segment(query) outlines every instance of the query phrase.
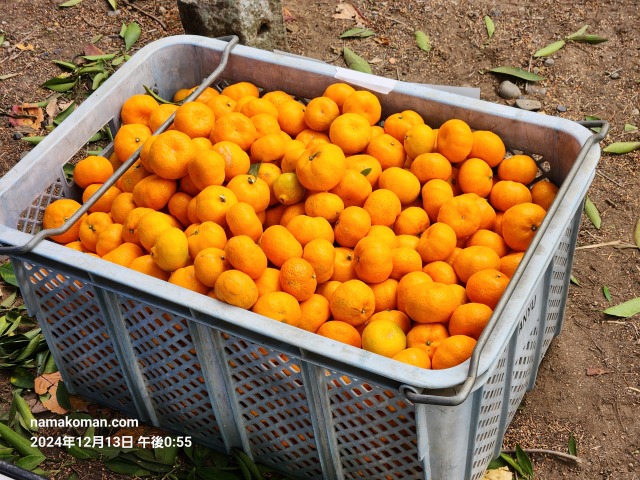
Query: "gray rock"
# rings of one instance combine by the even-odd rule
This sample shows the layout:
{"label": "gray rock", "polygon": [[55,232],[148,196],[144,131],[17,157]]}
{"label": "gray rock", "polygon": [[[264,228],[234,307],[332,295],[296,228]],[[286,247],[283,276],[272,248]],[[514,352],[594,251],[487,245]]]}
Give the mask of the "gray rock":
{"label": "gray rock", "polygon": [[515,99],[521,96],[521,91],[519,87],[510,81],[506,80],[500,84],[498,91],[499,96],[505,99]]}
{"label": "gray rock", "polygon": [[210,37],[219,37],[231,35],[237,35],[241,44],[267,50],[286,50],[286,34],[282,11],[282,4],[280,0],[238,0],[234,2],[215,0],[177,0],[178,8],[182,24],[186,33]]}
{"label": "gray rock", "polygon": [[167,10],[164,6],[159,6],[157,10],[158,12],[158,14],[162,15],[166,14]]}
{"label": "gray rock", "polygon": [[631,111],[632,116],[633,115],[638,115],[640,114],[640,110],[636,108]]}
{"label": "gray rock", "polygon": [[617,72],[613,72],[612,74],[611,72],[610,78],[614,80],[616,80],[620,78],[620,74]]}
{"label": "gray rock", "polygon": [[122,13],[121,12],[120,10],[109,10],[107,13],[108,16],[113,16],[111,17],[118,16]]}
{"label": "gray rock", "polygon": [[547,90],[543,87],[533,84],[529,84],[528,82],[525,87],[525,93],[538,96],[542,96],[546,95]]}
{"label": "gray rock", "polygon": [[521,98],[515,100],[515,106],[524,110],[532,111],[536,111],[540,110],[542,106],[540,101],[531,99],[519,99]]}
{"label": "gray rock", "polygon": [[555,63],[554,59],[550,58],[546,58],[544,62],[544,65],[548,67],[553,66]]}
{"label": "gray rock", "polygon": [[557,105],[556,110],[559,112],[565,112],[567,111],[567,107],[563,105]]}
{"label": "gray rock", "polygon": [[7,48],[11,47],[10,46],[10,42],[5,40],[2,44],[2,47]]}

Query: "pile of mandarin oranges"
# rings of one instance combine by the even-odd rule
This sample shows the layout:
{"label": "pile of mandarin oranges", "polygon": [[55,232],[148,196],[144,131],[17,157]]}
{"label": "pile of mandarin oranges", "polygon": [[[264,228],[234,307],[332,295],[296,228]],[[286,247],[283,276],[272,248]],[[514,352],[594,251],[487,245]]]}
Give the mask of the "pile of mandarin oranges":
{"label": "pile of mandarin oranges", "polygon": [[[114,138],[114,152],[109,158],[91,155],[75,163],[73,180],[83,191],[83,203],[141,146],[139,158],[95,203],[72,228],[51,239],[72,248],[302,329],[422,368],[445,369],[468,360],[475,345],[558,190],[554,184],[539,177],[535,159],[525,154],[508,155],[501,137],[490,131],[474,130],[461,119],[450,119],[434,130],[417,111],[407,110],[384,117],[378,96],[343,83],[329,84],[323,95],[304,102],[283,91],[262,92],[251,82],[236,82],[218,90],[209,87],[194,101],[183,102],[195,88],[178,90],[171,103],[160,103],[150,95],[132,95],[121,107],[121,126]],[[73,199],[61,198],[48,206],[43,217],[43,228],[58,227],[82,205]],[[162,133],[153,133],[175,112],[173,125]]]}

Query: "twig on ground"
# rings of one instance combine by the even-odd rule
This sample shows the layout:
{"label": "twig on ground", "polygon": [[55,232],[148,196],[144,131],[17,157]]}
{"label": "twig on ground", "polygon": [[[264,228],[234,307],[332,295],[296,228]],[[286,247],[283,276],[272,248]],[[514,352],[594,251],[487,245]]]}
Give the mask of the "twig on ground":
{"label": "twig on ground", "polygon": [[576,250],[580,249],[584,249],[599,248],[599,247],[617,245],[621,244],[622,243],[618,240],[615,241],[607,242],[589,245],[585,245],[576,247]]}
{"label": "twig on ground", "polygon": [[596,174],[608,180],[616,185],[620,187],[623,187],[623,185],[618,182],[605,174],[597,170],[596,169]]}
{"label": "twig on ground", "polygon": [[126,5],[131,8],[132,8],[146,16],[156,21],[163,29],[163,30],[167,30],[166,24],[160,19],[156,16],[150,13],[135,5],[128,0],[123,0]]}
{"label": "twig on ground", "polygon": [[[584,461],[576,456],[561,452],[557,451],[550,450],[544,449],[522,449],[526,453],[543,454],[556,456],[565,459],[570,460],[576,463],[580,464]],[[503,450],[503,453],[514,454],[516,450]]]}

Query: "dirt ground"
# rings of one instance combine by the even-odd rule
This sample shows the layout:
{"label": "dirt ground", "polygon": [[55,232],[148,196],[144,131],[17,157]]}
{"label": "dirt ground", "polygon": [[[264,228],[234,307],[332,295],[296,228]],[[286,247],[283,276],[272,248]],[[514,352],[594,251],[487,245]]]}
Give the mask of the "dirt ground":
{"label": "dirt ground", "polygon": [[[541,101],[541,113],[578,121],[592,115],[609,121],[612,129],[602,145],[616,141],[640,141],[639,131],[625,132],[625,124],[640,126],[640,37],[637,33],[640,13],[637,3],[620,0],[554,1],[496,0],[427,2],[418,0],[353,2],[362,24],[376,34],[364,39],[339,39],[339,35],[356,24],[355,20],[335,18],[337,1],[284,1],[289,51],[344,67],[340,49],[346,45],[368,61],[377,75],[411,82],[478,87],[483,100],[512,105],[514,100],[504,100],[497,94],[502,77],[486,72],[492,68],[509,64],[545,76],[533,91],[517,79],[525,97]],[[570,434],[576,436],[580,466],[548,454],[531,454],[537,478],[640,480],[640,316],[625,319],[605,316],[601,311],[607,307],[640,296],[640,251],[612,243],[633,244],[633,229],[640,216],[640,151],[622,155],[603,154],[588,196],[601,212],[602,224],[599,230],[584,215],[572,273],[579,283],[570,286],[562,334],[553,341],[541,365],[535,388],[526,396],[506,435],[504,448],[549,449],[566,453]],[[163,36],[183,33],[177,9],[173,0],[136,0],[113,14],[105,0],[86,0],[73,8],[57,9],[58,0],[3,0],[0,28],[9,44],[0,48],[0,77],[18,73],[0,81],[0,112],[7,114],[13,105],[41,101],[52,93],[40,85],[61,71],[51,60],[72,60],[98,34],[105,35],[95,45],[107,52],[119,48],[121,23],[136,20],[143,32],[134,49]],[[15,138],[16,132],[3,116],[0,120],[0,174],[6,173],[32,146]],[[570,42],[547,60],[533,57],[533,52],[589,24],[589,32],[609,39],[598,45]],[[414,33],[418,29],[428,34],[433,49],[428,53],[417,48]],[[495,25],[495,34],[489,39],[483,18],[490,15]],[[611,304],[603,295],[605,285],[611,293]]]}

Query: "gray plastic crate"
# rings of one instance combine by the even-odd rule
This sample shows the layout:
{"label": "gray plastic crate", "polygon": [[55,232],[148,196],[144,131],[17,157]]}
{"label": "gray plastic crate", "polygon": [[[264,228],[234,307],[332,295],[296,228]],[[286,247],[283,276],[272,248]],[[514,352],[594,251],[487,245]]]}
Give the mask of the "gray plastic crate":
{"label": "gray plastic crate", "polygon": [[[558,197],[495,312],[485,342],[472,359],[478,375],[469,370],[469,362],[445,371],[430,371],[409,366],[286,325],[44,240],[29,253],[11,256],[29,312],[37,316],[69,391],[221,450],[239,447],[261,462],[298,478],[321,479],[368,478],[474,480],[481,477],[489,461],[500,453],[502,437],[526,391],[533,387],[538,366],[554,336],[560,332],[584,196],[593,178],[600,155],[598,144],[580,150],[593,139],[585,127],[564,119],[519,110],[416,85],[348,71],[318,62],[236,45],[221,79],[231,82],[249,80],[267,91],[279,89],[307,98],[320,95],[328,84],[342,80],[376,91],[383,106],[383,116],[406,109],[417,110],[434,128],[449,118],[461,118],[477,129],[493,129],[510,148],[538,155],[546,175],[561,187]],[[143,85],[157,88],[161,96],[170,97],[177,89],[198,84],[219,64],[225,41],[192,36],[176,36],[154,42],[137,53],[69,117],[0,180],[0,242],[5,245],[23,245],[41,229],[42,210],[57,197],[78,197],[78,189],[66,182],[62,167],[98,129],[109,123],[118,128],[120,106],[129,95],[144,92]],[[462,397],[451,406],[441,405],[457,394]]]}

